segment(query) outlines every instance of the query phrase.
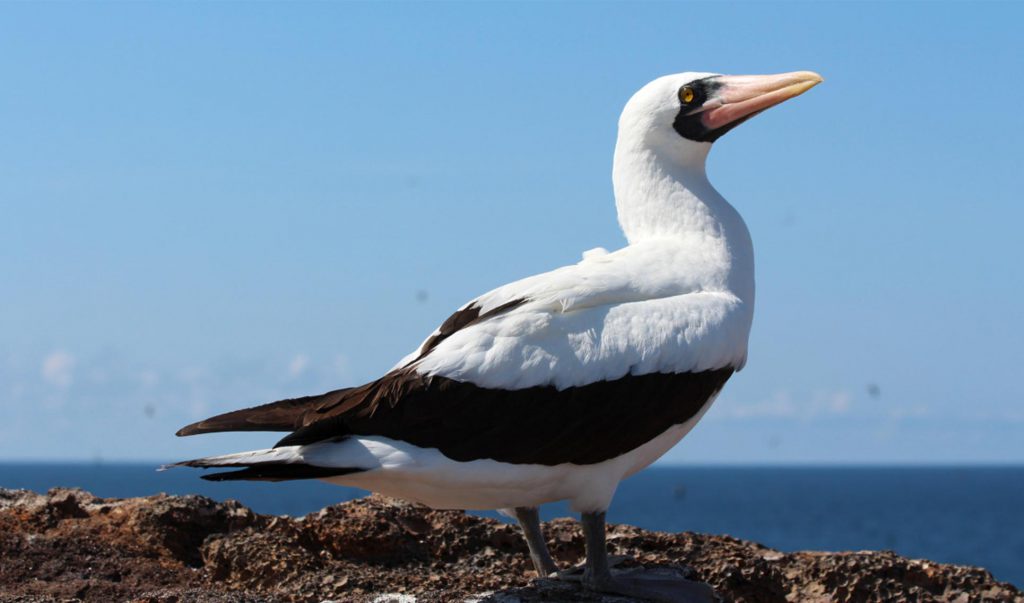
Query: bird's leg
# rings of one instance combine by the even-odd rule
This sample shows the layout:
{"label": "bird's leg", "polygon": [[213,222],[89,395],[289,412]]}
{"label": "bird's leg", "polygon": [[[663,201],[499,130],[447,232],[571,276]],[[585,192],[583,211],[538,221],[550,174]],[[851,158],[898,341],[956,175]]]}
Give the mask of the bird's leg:
{"label": "bird's leg", "polygon": [[636,598],[669,603],[712,603],[716,601],[713,589],[706,584],[687,580],[681,576],[661,573],[647,572],[643,570],[626,570],[614,576],[609,566],[606,544],[605,519],[605,511],[585,513],[581,515],[586,547],[586,562],[582,580],[584,588],[594,591],[623,595]]}
{"label": "bird's leg", "polygon": [[581,518],[584,531],[586,559],[583,582],[587,587],[598,586],[603,582],[612,580],[608,561],[605,525],[605,512],[581,513]]}
{"label": "bird's leg", "polygon": [[550,554],[541,529],[537,507],[518,507],[514,509],[515,515],[522,529],[529,548],[530,556],[539,577],[543,578],[553,573],[557,572],[557,568]]}

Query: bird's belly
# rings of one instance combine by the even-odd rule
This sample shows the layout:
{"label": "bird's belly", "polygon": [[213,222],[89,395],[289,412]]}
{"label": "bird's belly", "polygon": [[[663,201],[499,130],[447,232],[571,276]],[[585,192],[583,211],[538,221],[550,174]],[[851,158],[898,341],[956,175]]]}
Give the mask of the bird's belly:
{"label": "bird's belly", "polygon": [[494,509],[537,506],[549,502],[569,500],[574,511],[603,510],[607,508],[620,480],[641,470],[662,456],[688,433],[713,403],[713,396],[699,412],[684,423],[672,426],[661,434],[629,452],[599,463],[584,465],[568,463],[553,465],[505,463],[489,459],[454,461],[435,449],[423,448],[399,441],[380,437],[361,437],[348,440],[339,445],[349,447],[349,451],[339,451],[339,456],[352,458],[355,447],[360,455],[370,455],[378,462],[365,471],[324,479],[332,483],[360,488],[416,502],[438,509]]}

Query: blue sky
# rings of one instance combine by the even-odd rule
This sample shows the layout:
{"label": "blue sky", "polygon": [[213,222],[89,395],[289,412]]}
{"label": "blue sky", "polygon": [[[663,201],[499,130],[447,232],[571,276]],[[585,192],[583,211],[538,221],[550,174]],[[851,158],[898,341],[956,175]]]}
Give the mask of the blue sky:
{"label": "blue sky", "polygon": [[1021,178],[1024,169],[1024,44],[1018,36],[1024,5],[907,3],[595,4],[42,4],[0,5],[0,385],[0,459],[172,459],[267,445],[274,437],[249,434],[176,439],[175,428],[214,412],[369,381],[411,349],[459,304],[503,282],[579,260],[582,249],[622,246],[611,197],[610,168],[617,115],[632,92],[657,75],[689,70],[760,74],[809,68],[825,75],[824,85],[741,126],[717,143],[708,164],[713,182],[745,217],[754,237],[758,264],[758,300],[748,368],[736,376],[702,423],[665,462],[790,463],[1024,462],[1024,385],[1019,377],[1024,339]]}

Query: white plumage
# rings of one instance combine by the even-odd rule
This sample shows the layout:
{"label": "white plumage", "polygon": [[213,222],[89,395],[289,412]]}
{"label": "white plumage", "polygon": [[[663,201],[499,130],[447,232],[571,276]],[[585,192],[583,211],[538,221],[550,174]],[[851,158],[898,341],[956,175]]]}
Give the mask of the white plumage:
{"label": "white plumage", "polygon": [[[658,78],[631,97],[621,115],[613,165],[613,181],[618,218],[629,244],[611,253],[601,249],[586,251],[579,263],[504,285],[469,302],[381,380],[367,386],[227,414],[184,428],[180,434],[251,428],[253,422],[280,430],[294,421],[299,444],[190,461],[193,466],[243,466],[242,479],[289,479],[289,467],[302,468],[296,475],[369,489],[439,508],[528,508],[565,498],[588,519],[599,514],[603,540],[603,515],[620,480],[655,461],[686,435],[709,408],[723,382],[746,362],[754,299],[753,248],[743,219],[707,180],[704,164],[712,142],[741,121],[822,81],[815,73],[798,72],[776,76],[729,77],[702,73],[686,73]],[[662,425],[630,447],[581,463],[555,461],[521,462],[524,450],[513,451],[517,432],[500,431],[502,420],[480,419],[478,404],[503,404],[492,415],[520,419],[526,407],[533,413],[519,430],[548,427],[555,416],[579,440],[593,424],[592,439],[614,436],[596,414],[623,411],[640,402],[646,413],[665,413]],[[509,440],[508,460],[485,438],[477,456],[446,436],[445,425],[456,425],[463,436],[478,427]],[[455,394],[469,400],[452,407],[472,411],[436,420],[415,413],[430,409],[412,407],[395,422],[387,412],[404,404],[446,404]],[[700,399],[673,399],[676,381],[658,379],[691,375]],[[547,450],[543,459],[559,459],[558,440],[539,443]],[[549,564],[530,542],[538,572],[550,568]],[[396,437],[405,416],[417,417],[404,437]],[[609,579],[598,563],[591,576],[606,586]],[[647,390],[613,389],[615,384],[644,383]],[[664,405],[688,403],[685,417]],[[543,395],[548,407],[527,406],[527,402]],[[569,415],[555,405],[577,404]],[[631,424],[611,426],[628,435]],[[601,384],[609,384],[609,397],[601,397]],[[337,431],[316,432],[319,423]],[[597,407],[579,406],[585,398]],[[333,467],[345,473],[326,474]]]}

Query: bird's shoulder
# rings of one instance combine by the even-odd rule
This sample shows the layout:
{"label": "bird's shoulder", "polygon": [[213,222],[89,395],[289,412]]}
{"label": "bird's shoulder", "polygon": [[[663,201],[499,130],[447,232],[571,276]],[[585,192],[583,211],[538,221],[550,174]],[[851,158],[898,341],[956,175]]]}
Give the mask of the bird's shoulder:
{"label": "bird's shoulder", "polygon": [[678,263],[679,250],[670,245],[635,245],[610,252],[603,248],[595,248],[584,252],[580,262],[520,279],[498,287],[471,300],[456,310],[433,331],[416,350],[401,360],[395,368],[402,367],[424,356],[453,334],[496,317],[515,312],[531,312],[566,313],[594,306],[634,301],[681,293],[693,288],[672,272],[673,264]]}
{"label": "bird's shoulder", "polygon": [[419,373],[469,381],[485,387],[519,388],[546,385],[566,387],[643,372],[677,372],[719,368],[745,359],[750,320],[750,306],[687,263],[686,247],[667,245],[635,245],[610,253],[590,255],[579,263],[504,285],[464,305],[398,366],[412,368]]}

